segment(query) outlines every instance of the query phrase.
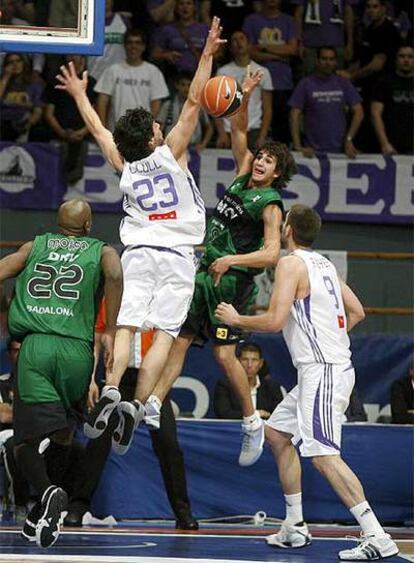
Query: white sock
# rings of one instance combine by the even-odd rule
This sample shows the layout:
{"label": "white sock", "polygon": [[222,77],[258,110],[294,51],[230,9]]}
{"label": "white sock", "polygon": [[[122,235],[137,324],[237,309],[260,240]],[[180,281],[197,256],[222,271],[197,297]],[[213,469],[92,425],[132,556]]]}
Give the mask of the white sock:
{"label": "white sock", "polygon": [[247,426],[257,427],[261,423],[261,419],[256,410],[253,415],[247,417],[243,417],[243,424]]}
{"label": "white sock", "polygon": [[149,402],[156,406],[157,410],[160,411],[162,406],[162,402],[161,401],[158,397],[154,395],[150,395],[147,401],[148,402]]}
{"label": "white sock", "polygon": [[285,522],[294,525],[303,522],[302,497],[302,493],[296,493],[298,494],[284,495],[286,507],[286,515]]}
{"label": "white sock", "polygon": [[385,532],[375,515],[368,502],[365,501],[351,508],[350,507],[350,511],[357,521],[360,526],[362,530],[363,534],[374,534],[380,536],[385,535]]}

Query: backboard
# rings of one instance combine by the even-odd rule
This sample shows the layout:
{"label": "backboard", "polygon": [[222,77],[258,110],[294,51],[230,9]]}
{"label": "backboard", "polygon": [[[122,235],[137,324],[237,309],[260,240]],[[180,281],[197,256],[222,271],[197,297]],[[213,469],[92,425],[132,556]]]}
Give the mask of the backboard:
{"label": "backboard", "polygon": [[[72,54],[98,55],[102,54],[104,46],[105,6],[105,0],[78,0],[77,11],[74,15],[74,27],[42,27],[23,25],[20,21],[6,24],[0,23],[0,51],[13,52],[67,53]],[[3,23],[5,16],[4,12],[0,20]],[[3,3],[0,1],[0,8]]]}

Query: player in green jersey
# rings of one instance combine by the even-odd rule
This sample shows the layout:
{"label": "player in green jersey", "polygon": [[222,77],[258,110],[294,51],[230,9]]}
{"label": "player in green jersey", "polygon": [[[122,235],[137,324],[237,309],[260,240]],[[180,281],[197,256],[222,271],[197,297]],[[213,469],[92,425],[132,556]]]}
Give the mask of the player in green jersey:
{"label": "player in green jersey", "polygon": [[[113,340],[122,291],[122,273],[120,260],[115,250],[99,240],[88,237],[92,223],[91,210],[86,202],[78,199],[61,204],[58,213],[59,232],[42,235],[25,244],[15,253],[0,260],[0,281],[16,276],[15,290],[8,317],[10,335],[22,342],[18,361],[14,407],[14,437],[16,462],[27,481],[33,485],[40,499],[27,517],[22,534],[42,547],[53,545],[59,535],[62,513],[67,503],[67,494],[59,485],[68,464],[71,444],[77,413],[81,411],[88,389],[93,366],[94,323],[102,287],[105,291],[108,323],[107,327],[108,363],[112,361]],[[46,448],[47,466],[41,451]]]}
{"label": "player in green jersey", "polygon": [[[253,277],[263,268],[277,264],[280,248],[280,232],[283,215],[283,208],[281,192],[296,171],[294,158],[285,145],[271,141],[267,142],[254,155],[247,149],[247,103],[252,90],[260,81],[260,71],[251,76],[247,75],[243,85],[244,96],[241,111],[231,118],[231,130],[232,148],[237,167],[237,176],[220,201],[208,223],[205,253],[196,277],[195,290],[189,313],[178,338],[174,343],[161,378],[149,400],[152,410],[154,426],[158,421],[158,412],[162,401],[181,371],[188,348],[194,341],[199,343],[208,338],[212,339],[215,358],[228,377],[241,404],[243,413],[243,438],[239,464],[244,466],[253,464],[260,456],[263,448],[264,436],[263,424],[253,404],[246,374],[236,355],[236,346],[242,336],[240,332],[220,322],[215,316],[215,309],[225,295],[239,312],[247,311],[257,292]],[[150,420],[149,412],[146,420]]]}

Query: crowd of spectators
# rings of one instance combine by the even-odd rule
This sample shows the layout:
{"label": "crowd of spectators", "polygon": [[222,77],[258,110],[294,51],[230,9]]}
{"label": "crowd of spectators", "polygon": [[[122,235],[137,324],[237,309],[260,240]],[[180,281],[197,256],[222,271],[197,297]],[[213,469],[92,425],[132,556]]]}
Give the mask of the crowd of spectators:
{"label": "crowd of spectators", "polygon": [[[72,58],[80,74],[85,67],[89,72],[89,95],[105,125],[111,129],[116,119],[128,109],[140,105],[150,110],[167,131],[172,127],[182,105],[188,82],[196,67],[212,15],[218,15],[222,19],[223,35],[229,41],[215,62],[214,73],[233,75],[240,83],[249,64],[252,70],[263,67],[264,75],[261,86],[250,101],[249,144],[251,150],[259,147],[267,137],[287,143],[308,158],[319,152],[342,153],[352,159],[359,153],[412,154],[414,149],[413,113],[414,89],[413,11],[411,2],[379,0],[243,0],[236,2],[217,0],[106,0],[105,41],[104,53],[97,57],[89,57],[10,53],[0,57],[1,140],[16,142],[58,140],[62,145],[65,178],[69,184],[77,181],[82,173],[88,133],[68,94],[54,91],[55,75],[61,64]],[[77,4],[74,0],[2,0],[1,23],[11,25],[76,26]],[[198,152],[207,147],[229,147],[229,125],[226,120],[213,120],[201,111],[199,128],[193,140]]]}

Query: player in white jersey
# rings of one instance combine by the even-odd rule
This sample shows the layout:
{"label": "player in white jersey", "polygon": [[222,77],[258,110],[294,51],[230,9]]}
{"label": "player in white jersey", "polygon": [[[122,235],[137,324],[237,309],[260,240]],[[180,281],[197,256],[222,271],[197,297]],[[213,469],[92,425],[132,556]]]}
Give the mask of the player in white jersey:
{"label": "player in white jersey", "polygon": [[321,224],[320,216],[312,209],[303,205],[293,205],[287,216],[282,235],[290,254],[280,259],[275,272],[275,283],[268,311],[258,316],[241,316],[231,305],[223,303],[217,307],[216,316],[227,324],[247,330],[273,332],[282,331],[298,374],[298,384],[276,408],[266,423],[266,438],[273,450],[286,503],[286,517],[278,533],[267,537],[267,542],[270,546],[285,548],[300,548],[312,542],[302,511],[301,474],[300,460],[294,445],[298,446],[302,456],[312,458],[313,464],[327,480],[361,526],[361,539],[357,547],[339,552],[339,558],[344,561],[372,561],[398,554],[398,548],[381,526],[367,501],[361,483],[340,456],[341,425],[353,386],[355,377],[347,332],[365,317],[363,307],[354,293],[338,276],[334,267],[328,260],[310,248],[319,233]]}
{"label": "player in white jersey", "polygon": [[[77,77],[73,65],[61,68],[58,88],[66,90],[73,96],[84,120],[109,162],[121,175],[120,187],[124,194],[124,209],[127,214],[120,226],[121,241],[127,246],[122,258],[124,277],[124,292],[118,319],[115,339],[113,368],[106,375],[106,385],[85,429],[90,438],[98,437],[105,429],[110,415],[117,405],[120,423],[114,433],[113,446],[118,453],[125,453],[132,439],[134,430],[145,415],[144,405],[155,386],[164,367],[172,344],[187,314],[194,288],[195,267],[193,245],[203,242],[205,230],[205,210],[200,194],[187,165],[187,148],[198,121],[202,89],[211,75],[213,56],[226,40],[220,38],[221,30],[219,18],[213,18],[210,30],[183,108],[177,123],[164,140],[160,127],[148,110],[141,108],[129,110],[117,122],[113,134],[105,128],[86,97],[87,74],[83,75],[82,80]],[[136,400],[132,403],[120,402],[119,383],[128,365],[130,345],[134,332],[155,329],[153,344],[143,360],[136,391]]]}

